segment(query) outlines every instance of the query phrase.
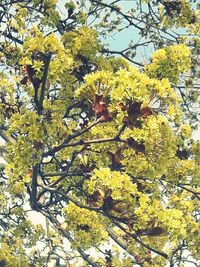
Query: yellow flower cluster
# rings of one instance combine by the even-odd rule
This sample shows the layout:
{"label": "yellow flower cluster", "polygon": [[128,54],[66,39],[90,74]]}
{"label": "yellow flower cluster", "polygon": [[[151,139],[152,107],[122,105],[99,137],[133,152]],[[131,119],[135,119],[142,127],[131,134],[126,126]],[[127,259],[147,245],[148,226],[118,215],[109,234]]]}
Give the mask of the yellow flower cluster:
{"label": "yellow flower cluster", "polygon": [[123,139],[132,138],[145,146],[145,155],[142,153],[135,153],[133,149],[130,148],[124,152],[125,156],[123,160],[123,164],[127,166],[135,176],[142,175],[148,175],[148,177],[156,178],[163,175],[167,170],[167,163],[169,163],[171,158],[174,158],[177,148],[177,138],[167,120],[164,116],[158,115],[160,116],[150,116],[144,123],[142,128],[126,129],[122,135]]}
{"label": "yellow flower cluster", "polygon": [[20,34],[24,34],[26,30],[26,24],[25,22],[28,14],[28,10],[26,8],[22,8],[19,6],[16,13],[12,18],[10,21],[10,24],[12,28]]}
{"label": "yellow flower cluster", "polygon": [[182,44],[178,44],[180,45],[175,45],[166,47],[162,49],[160,49],[156,51],[152,54],[152,63],[148,64],[145,68],[148,75],[152,77],[160,78],[164,77],[169,79],[169,81],[175,84],[178,82],[179,75],[184,72],[188,71],[190,67],[191,61],[190,57],[191,55],[189,48],[186,45]]}
{"label": "yellow flower cluster", "polygon": [[184,138],[187,139],[191,137],[192,131],[192,130],[189,124],[182,124],[180,128],[181,133]]}
{"label": "yellow flower cluster", "polygon": [[14,83],[9,80],[6,74],[5,74],[1,72],[0,75],[1,82],[0,85],[0,89],[1,95],[3,95],[9,103],[12,103],[14,100]]}
{"label": "yellow flower cluster", "polygon": [[76,96],[79,98],[83,98],[83,97],[93,101],[96,94],[102,94],[107,95],[109,92],[111,88],[109,82],[112,77],[113,73],[109,71],[99,71],[92,73],[85,76],[84,79],[85,83],[76,90]]}
{"label": "yellow flower cluster", "polygon": [[91,28],[85,26],[81,26],[77,31],[71,31],[67,32],[62,36],[62,40],[66,48],[70,50],[73,56],[76,57],[76,61],[77,60],[81,59],[78,57],[84,57],[86,58],[94,61],[96,55],[98,51],[100,46],[97,38],[98,36],[97,32],[96,32]]}
{"label": "yellow flower cluster", "polygon": [[176,1],[166,0],[159,6],[159,10],[161,21],[162,21],[161,26],[168,27],[176,26],[177,27],[187,27],[188,24],[190,24],[193,18],[194,14],[191,3],[187,0],[182,0]]}
{"label": "yellow flower cluster", "polygon": [[169,235],[170,240],[176,239],[178,237],[183,239],[186,235],[186,229],[187,223],[182,212],[182,211],[179,210],[174,208],[166,208],[162,205],[160,201],[155,199],[153,200],[148,197],[148,196],[141,193],[141,195],[139,199],[140,204],[138,208],[136,208],[135,215],[138,216],[138,226],[137,226],[139,229],[144,228],[151,223],[155,222],[157,223],[153,226],[155,227],[159,227],[163,228],[164,232],[163,230],[164,235]]}
{"label": "yellow flower cluster", "polygon": [[39,116],[33,111],[26,111],[22,114],[17,113],[12,116],[10,123],[9,134],[21,134],[18,138],[17,142],[7,144],[7,147],[9,154],[6,159],[8,163],[6,166],[6,172],[8,176],[11,183],[18,181],[16,188],[13,183],[14,191],[18,191],[23,192],[23,182],[30,182],[31,176],[29,173],[33,166],[37,163],[40,158],[41,154],[41,148],[42,148],[45,136],[44,128],[39,119]]}
{"label": "yellow flower cluster", "polygon": [[116,200],[130,201],[134,200],[132,196],[136,195],[137,191],[137,186],[131,182],[130,177],[125,173],[120,172],[116,171],[112,171],[108,168],[102,168],[98,169],[95,169],[93,174],[91,178],[84,183],[84,187],[87,191],[87,192],[91,194],[96,190],[101,190],[101,191],[104,196],[109,192],[111,197]]}
{"label": "yellow flower cluster", "polygon": [[73,60],[69,50],[65,47],[55,34],[52,34],[45,36],[39,31],[36,26],[31,32],[33,36],[30,35],[25,41],[24,46],[24,56],[20,63],[22,65],[32,65],[35,70],[39,71],[44,64],[44,57],[51,54],[52,56],[50,63],[49,69],[49,73],[48,77],[50,81],[54,83],[62,77],[63,73],[67,71],[71,68],[73,64]]}
{"label": "yellow flower cluster", "polygon": [[[135,67],[130,66],[127,68],[118,70],[117,72],[107,71],[99,71],[86,75],[84,79],[85,83],[78,88],[75,93],[77,98],[82,98],[86,99],[90,101],[94,101],[94,96],[103,94],[104,97],[108,97],[111,100],[108,107],[110,111],[117,112],[118,114],[122,114],[119,104],[122,102],[133,101],[137,101],[141,102],[144,107],[152,103],[156,102],[161,104],[166,110],[168,107],[168,115],[172,118],[180,118],[180,111],[178,107],[180,101],[174,91],[171,87],[168,79],[164,78],[160,80],[150,77],[145,73],[140,72]],[[157,69],[159,62],[156,58],[156,63],[152,63]],[[148,71],[151,67],[151,64],[147,65]],[[151,72],[150,76],[155,76]],[[182,64],[180,59],[179,65]],[[174,60],[175,54],[173,57],[173,62]]]}
{"label": "yellow flower cluster", "polygon": [[74,203],[69,203],[63,210],[63,216],[64,214],[66,225],[67,223],[66,230],[67,230],[73,234],[74,240],[73,244],[74,248],[78,248],[76,247],[79,246],[85,249],[103,242],[107,240],[108,236],[103,224],[103,219],[99,217],[99,216],[96,212],[87,210],[87,209],[77,207]]}
{"label": "yellow flower cluster", "polygon": [[188,27],[189,32],[193,34],[198,35],[200,34],[200,10],[198,9],[199,10],[195,10],[194,17],[194,23],[189,24]]}

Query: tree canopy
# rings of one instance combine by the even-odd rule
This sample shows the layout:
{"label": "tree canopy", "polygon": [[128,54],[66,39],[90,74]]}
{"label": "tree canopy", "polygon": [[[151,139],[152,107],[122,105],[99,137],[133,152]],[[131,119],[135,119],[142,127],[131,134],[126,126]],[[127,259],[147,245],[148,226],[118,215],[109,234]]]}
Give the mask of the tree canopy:
{"label": "tree canopy", "polygon": [[[199,220],[199,211],[200,190],[199,186],[200,168],[200,144],[194,133],[198,127],[199,120],[200,38],[200,11],[197,1],[179,0],[147,0],[125,1],[88,0],[72,1],[46,0],[1,0],[0,7],[0,133],[1,138],[0,199],[0,266],[21,267],[47,266],[52,256],[56,256],[64,261],[66,266],[119,267],[140,266],[144,267],[185,266],[190,263],[197,267],[200,255]],[[31,221],[28,214],[30,209],[45,216],[47,224],[45,228],[35,221]],[[134,37],[127,40],[126,47],[117,49],[112,47],[113,39],[121,43],[126,33]]]}

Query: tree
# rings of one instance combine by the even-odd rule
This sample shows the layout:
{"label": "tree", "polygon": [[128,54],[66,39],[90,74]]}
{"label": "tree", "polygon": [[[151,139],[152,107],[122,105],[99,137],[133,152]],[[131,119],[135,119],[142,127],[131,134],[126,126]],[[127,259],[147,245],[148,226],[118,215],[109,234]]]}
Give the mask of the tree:
{"label": "tree", "polygon": [[[1,211],[0,220],[0,266],[46,266],[51,255],[57,255],[65,261],[66,266],[117,266],[186,266],[190,262],[197,266],[200,253],[199,247],[199,205],[200,193],[198,183],[200,172],[200,145],[191,133],[199,123],[198,102],[199,79],[200,23],[200,12],[194,1],[181,0],[177,1],[164,0],[150,1],[113,1],[95,0],[91,1],[23,0],[2,0],[0,6],[1,33],[0,118],[1,154],[5,161],[1,166],[0,185],[1,189],[0,202]],[[106,43],[112,35],[120,36],[127,29],[136,35],[125,48],[116,51]],[[27,202],[31,209],[47,217],[47,230],[39,225],[34,226],[27,214]],[[141,60],[142,49],[146,49],[146,58]],[[71,245],[64,246],[66,239]],[[36,249],[39,243],[42,249]]]}

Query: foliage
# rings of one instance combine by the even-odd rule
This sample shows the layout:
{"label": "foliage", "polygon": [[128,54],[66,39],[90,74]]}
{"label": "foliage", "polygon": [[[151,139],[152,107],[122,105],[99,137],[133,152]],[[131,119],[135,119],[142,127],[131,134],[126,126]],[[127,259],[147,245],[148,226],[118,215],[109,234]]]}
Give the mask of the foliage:
{"label": "foliage", "polygon": [[[199,33],[200,29],[199,10],[192,1],[182,0],[133,1],[127,4],[122,1],[61,1],[53,0],[13,1],[1,1],[0,92],[0,120],[1,154],[4,161],[0,170],[0,210],[0,266],[46,266],[53,256],[61,257],[67,266],[119,267],[132,266],[186,266],[190,262],[197,267],[200,254],[199,233],[199,212],[200,143],[193,137],[199,121],[199,89],[198,82],[200,77],[199,62],[200,42]],[[117,51],[107,44],[113,35],[120,36],[127,28],[138,36],[138,40],[131,40],[127,47]],[[46,226],[41,226],[35,221],[30,222],[29,213],[30,208],[46,217]],[[146,49],[147,54],[142,61],[142,49]]]}

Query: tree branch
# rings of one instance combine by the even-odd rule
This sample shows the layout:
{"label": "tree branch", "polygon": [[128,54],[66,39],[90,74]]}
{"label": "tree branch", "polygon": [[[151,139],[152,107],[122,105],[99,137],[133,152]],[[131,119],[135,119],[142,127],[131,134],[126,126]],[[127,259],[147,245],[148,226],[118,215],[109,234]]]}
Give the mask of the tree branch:
{"label": "tree branch", "polygon": [[37,208],[37,183],[38,167],[39,167],[37,163],[33,168],[32,179],[32,181],[31,190],[32,188],[30,200],[31,207],[33,210],[37,210],[38,206]]}
{"label": "tree branch", "polygon": [[[43,210],[39,211],[46,217],[49,219],[49,220],[58,231],[62,233],[63,236],[67,238],[70,242],[71,243],[75,242],[74,241],[73,239],[67,231],[65,231],[61,228],[59,223],[55,217],[51,214]],[[94,262],[80,247],[77,247],[77,250],[81,256],[87,263],[93,267],[100,267],[100,265],[99,264]]]}
{"label": "tree branch", "polygon": [[155,249],[144,243],[138,238],[136,234],[132,233],[131,233],[128,231],[122,226],[117,222],[115,220],[114,224],[120,228],[122,230],[128,235],[133,238],[133,239],[144,247],[161,256],[165,258],[166,259],[168,259],[168,255]]}
{"label": "tree branch", "polygon": [[102,49],[102,50],[101,52],[105,54],[105,53],[110,54],[117,54],[122,56],[126,59],[132,63],[141,67],[142,67],[145,65],[140,63],[136,61],[135,61],[130,58],[122,51],[113,51],[106,49]]}
{"label": "tree branch", "polygon": [[47,78],[49,67],[50,62],[52,54],[50,52],[47,56],[46,54],[45,60],[44,71],[42,79],[41,93],[38,105],[38,113],[40,114],[43,109],[43,103],[46,87]]}
{"label": "tree branch", "polygon": [[[124,250],[133,257],[135,258],[138,256],[130,250],[127,245],[126,245],[118,238],[117,237],[111,229],[108,228],[106,229],[110,237]],[[140,265],[138,266],[142,266],[143,262],[139,262],[137,261],[133,263]]]}

